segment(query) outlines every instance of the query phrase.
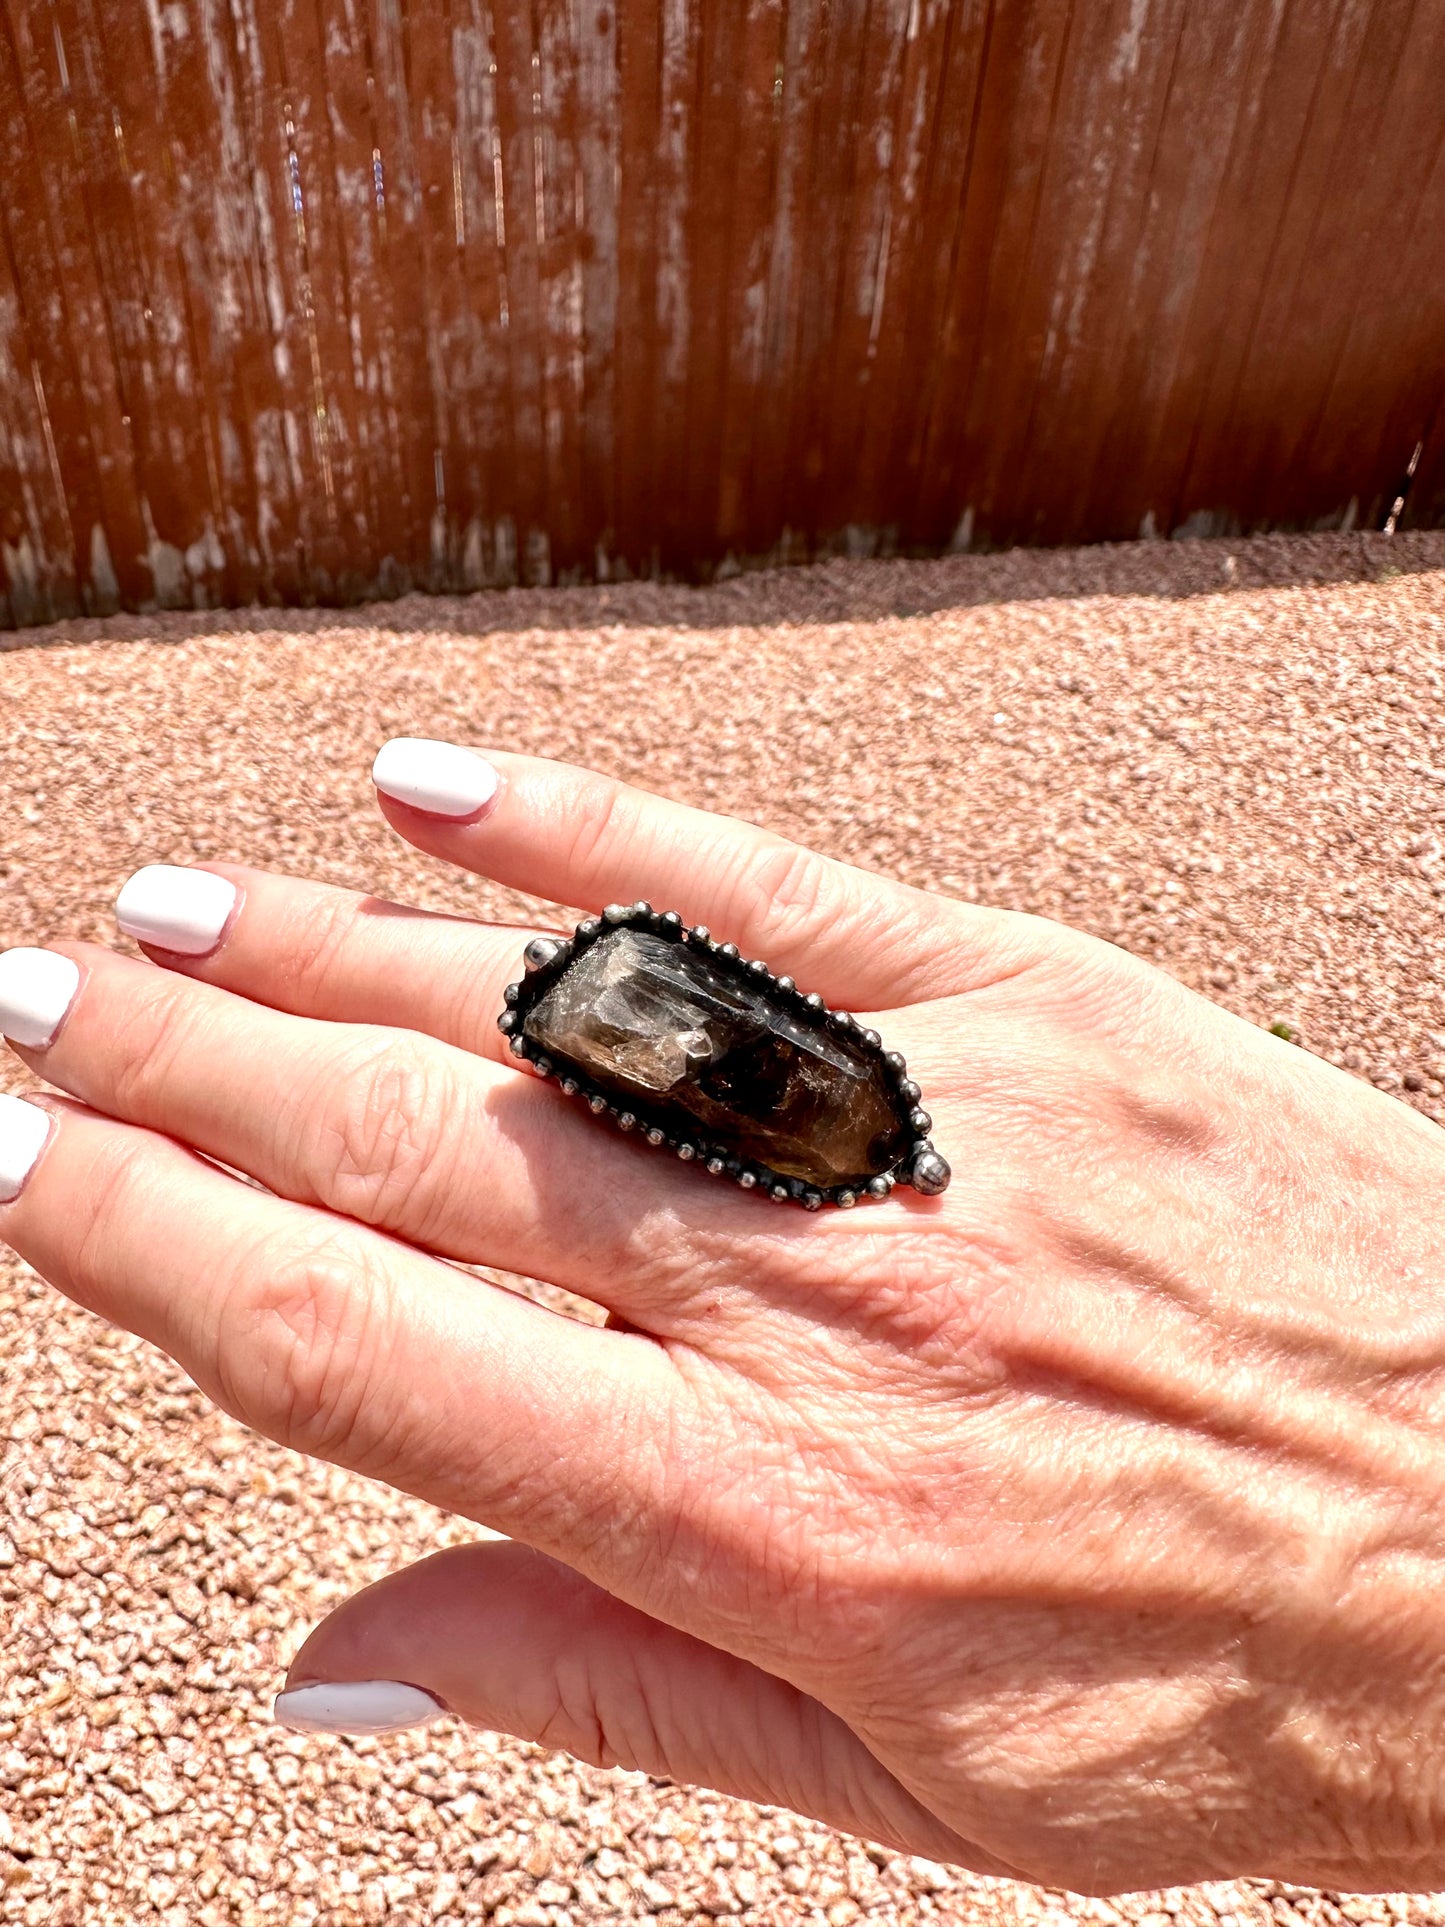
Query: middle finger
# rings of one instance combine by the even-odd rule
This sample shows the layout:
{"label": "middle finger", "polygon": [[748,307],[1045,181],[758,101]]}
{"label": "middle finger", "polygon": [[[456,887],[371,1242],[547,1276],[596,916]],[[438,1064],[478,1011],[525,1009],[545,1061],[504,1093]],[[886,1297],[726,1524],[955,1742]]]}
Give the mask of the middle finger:
{"label": "middle finger", "polygon": [[422,910],[313,881],[228,864],[200,869],[154,864],[134,874],[116,902],[119,925],[162,965],[299,1016],[413,1029],[496,1061],[512,1062],[496,1024],[506,984],[522,974],[524,947],[539,927],[522,928]]}
{"label": "middle finger", "polygon": [[[163,1132],[256,1179],[275,1193],[371,1224],[445,1257],[494,1266],[558,1284],[644,1323],[690,1293],[677,1224],[720,1233],[724,1247],[756,1225],[743,1215],[755,1201],[698,1183],[695,1175],[606,1131],[543,1083],[412,1031],[300,1018],[92,945],[64,945],[39,955],[70,960],[78,976],[69,1005],[49,1045],[14,1044],[20,1056],[48,1081],[100,1112]],[[0,1030],[9,1027],[0,997]]]}

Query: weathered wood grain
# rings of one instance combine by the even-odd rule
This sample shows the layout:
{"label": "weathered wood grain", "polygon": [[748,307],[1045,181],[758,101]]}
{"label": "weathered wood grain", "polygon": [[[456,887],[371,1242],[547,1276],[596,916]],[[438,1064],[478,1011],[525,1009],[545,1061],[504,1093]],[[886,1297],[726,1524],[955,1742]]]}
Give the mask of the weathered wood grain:
{"label": "weathered wood grain", "polygon": [[1445,521],[1445,0],[493,0],[0,0],[0,627],[105,609],[355,599],[407,590],[709,570],[807,555],[1382,523],[1415,464],[1401,525]]}

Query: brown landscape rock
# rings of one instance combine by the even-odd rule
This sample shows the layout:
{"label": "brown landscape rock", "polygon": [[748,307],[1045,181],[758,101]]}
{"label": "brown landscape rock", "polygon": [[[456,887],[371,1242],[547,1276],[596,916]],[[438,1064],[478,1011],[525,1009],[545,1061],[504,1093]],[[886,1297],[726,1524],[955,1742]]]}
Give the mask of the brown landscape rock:
{"label": "brown landscape rock", "polygon": [[[261,863],[438,907],[511,915],[524,902],[414,855],[376,814],[366,770],[386,735],[431,734],[585,761],[939,889],[1058,916],[1127,945],[1219,1001],[1441,1117],[1445,1052],[1445,536],[1296,538],[828,567],[692,590],[632,586],[400,604],[348,613],[133,617],[20,635],[0,658],[0,944],[67,935],[116,942],[110,901],[139,863],[222,858]],[[41,1927],[243,1927],[482,1921],[544,1927],[608,1920],[851,1927],[851,1923],[1133,1923],[1138,1927],[1339,1927],[1342,1922],[1445,1922],[1441,1898],[1344,1897],[1250,1881],[1096,1901],[983,1880],[834,1835],[810,1822],[447,1727],[383,1742],[306,1740],[275,1728],[268,1708],[288,1657],[312,1622],[354,1588],[472,1530],[397,1494],[275,1448],[211,1409],[177,1369],[137,1340],[100,1326],[6,1259],[0,1272],[0,1919]]]}

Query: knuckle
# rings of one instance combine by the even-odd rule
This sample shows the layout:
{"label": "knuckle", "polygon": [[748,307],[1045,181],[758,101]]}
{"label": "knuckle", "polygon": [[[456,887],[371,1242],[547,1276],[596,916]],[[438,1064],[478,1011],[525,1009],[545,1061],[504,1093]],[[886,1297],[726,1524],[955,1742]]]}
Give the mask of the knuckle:
{"label": "knuckle", "polygon": [[289,938],[289,961],[294,991],[303,1008],[322,1006],[330,1000],[338,977],[342,974],[343,960],[354,928],[355,906],[351,898],[341,897],[336,900],[324,898],[307,904],[303,915]]}
{"label": "knuckle", "polygon": [[601,1768],[618,1765],[618,1754],[608,1745],[602,1718],[596,1701],[595,1684],[586,1669],[565,1658],[559,1664],[546,1703],[535,1710],[529,1720],[535,1742],[544,1747],[565,1752],[591,1766]]}
{"label": "knuckle", "polygon": [[603,1677],[591,1655],[580,1653],[560,1656],[550,1681],[547,1702],[536,1709],[530,1722],[538,1744],[566,1752],[593,1767],[604,1769],[621,1767],[666,1774],[668,1765],[649,1694],[635,1667],[611,1665]]}
{"label": "knuckle", "polygon": [[385,1440],[391,1429],[385,1417],[374,1412],[375,1396],[386,1379],[377,1369],[390,1296],[382,1267],[332,1230],[298,1238],[293,1228],[282,1238],[268,1238],[249,1252],[233,1280],[219,1325],[217,1376],[223,1402],[239,1415],[290,1446],[330,1459],[359,1463],[364,1414],[369,1435]]}
{"label": "knuckle", "polygon": [[571,802],[567,854],[572,872],[584,877],[596,863],[604,858],[607,847],[614,839],[629,791],[626,785],[618,780],[590,773],[581,780]]}
{"label": "knuckle", "polygon": [[154,1175],[157,1140],[142,1133],[119,1127],[98,1137],[86,1177],[85,1212],[76,1214],[79,1235],[69,1262],[70,1284],[80,1302],[92,1307],[108,1298],[117,1251],[124,1247],[115,1234],[117,1225],[140,1218],[140,1193]]}
{"label": "knuckle", "polygon": [[193,1049],[196,1027],[195,986],[181,984],[164,973],[154,972],[158,982],[142,980],[129,997],[126,1008],[122,1048],[115,1061],[111,1084],[111,1099],[118,1114],[144,1120],[156,1095],[169,1085],[181,1058]]}
{"label": "knuckle", "polygon": [[525,967],[522,953],[531,931],[518,935],[514,953],[502,969],[490,955],[480,954],[474,966],[457,970],[449,959],[441,977],[442,988],[437,1003],[442,1016],[436,1028],[441,1036],[477,1056],[512,1062],[505,1037],[497,1028],[497,1017],[504,1007],[504,984],[523,975]]}
{"label": "knuckle", "polygon": [[332,1208],[362,1222],[405,1226],[415,1234],[425,1235],[442,1193],[434,1178],[440,1136],[446,1120],[456,1114],[460,1097],[454,1072],[418,1038],[383,1037],[379,1042],[368,1040],[335,1082],[328,1102],[313,1107],[320,1121],[311,1157],[319,1193]]}
{"label": "knuckle", "polygon": [[833,925],[848,916],[847,893],[836,867],[828,859],[800,846],[781,841],[762,851],[740,872],[737,885],[740,922],[750,924],[766,923],[772,945],[780,956],[809,943],[824,925]]}

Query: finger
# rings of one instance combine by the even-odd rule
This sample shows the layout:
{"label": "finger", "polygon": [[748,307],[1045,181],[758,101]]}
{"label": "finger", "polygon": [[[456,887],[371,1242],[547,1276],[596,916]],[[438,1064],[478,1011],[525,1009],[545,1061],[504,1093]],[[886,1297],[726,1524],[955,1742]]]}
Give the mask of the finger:
{"label": "finger", "polygon": [[0,1198],[0,1237],[64,1294],[163,1348],[215,1400],[251,1426],[293,1448],[332,1460],[584,1563],[600,1541],[615,1572],[645,1558],[647,1532],[657,1533],[663,1473],[645,1435],[678,1415],[678,1382],[662,1347],[566,1319],[360,1227],[251,1188],[164,1138],[63,1104],[46,1111],[21,1099],[0,1098]]}
{"label": "finger", "polygon": [[646,1320],[664,1310],[664,1281],[691,1268],[669,1257],[682,1240],[668,1227],[690,1220],[697,1229],[756,1229],[756,1203],[729,1189],[687,1185],[690,1173],[607,1131],[548,1086],[416,1033],[302,1019],[91,945],[9,953],[0,962],[0,1029],[12,1035],[17,1016],[9,986],[16,959],[31,963],[28,1017],[37,1013],[34,985],[49,961],[70,998],[47,1043],[16,1047],[19,1055],[48,1081],[98,1112],[175,1137],[294,1201],[323,1207],[451,1258],[492,1265],[573,1289]]}
{"label": "finger", "polygon": [[470,1723],[564,1751],[595,1766],[627,1768],[790,1809],[907,1851],[980,1865],[980,1856],[905,1790],[836,1715],[786,1682],[627,1605],[558,1561],[515,1543],[453,1548],[383,1580],[348,1600],[313,1631],[294,1660],[275,1711],[282,1724],[304,1731],[372,1732],[421,1723],[449,1711]]}
{"label": "finger", "polygon": [[183,867],[152,864],[129,878],[117,901],[117,923],[162,965],[300,1016],[417,1030],[468,1051],[511,1063],[505,1040],[496,1027],[506,985],[522,973],[524,946],[539,929],[489,924],[418,910],[351,891],[237,866]]}
{"label": "finger", "polygon": [[[1038,951],[1050,926],[1039,921],[937,897],[816,854],[754,825],[676,804],[607,777],[543,759],[497,754],[488,761],[452,746],[398,738],[380,751],[373,770],[384,814],[402,836],[433,855],[534,895],[595,911],[608,903],[645,899],[701,923],[833,1003],[856,1009],[877,1009],[960,991],[1011,974]],[[439,767],[446,780],[428,780]]]}

